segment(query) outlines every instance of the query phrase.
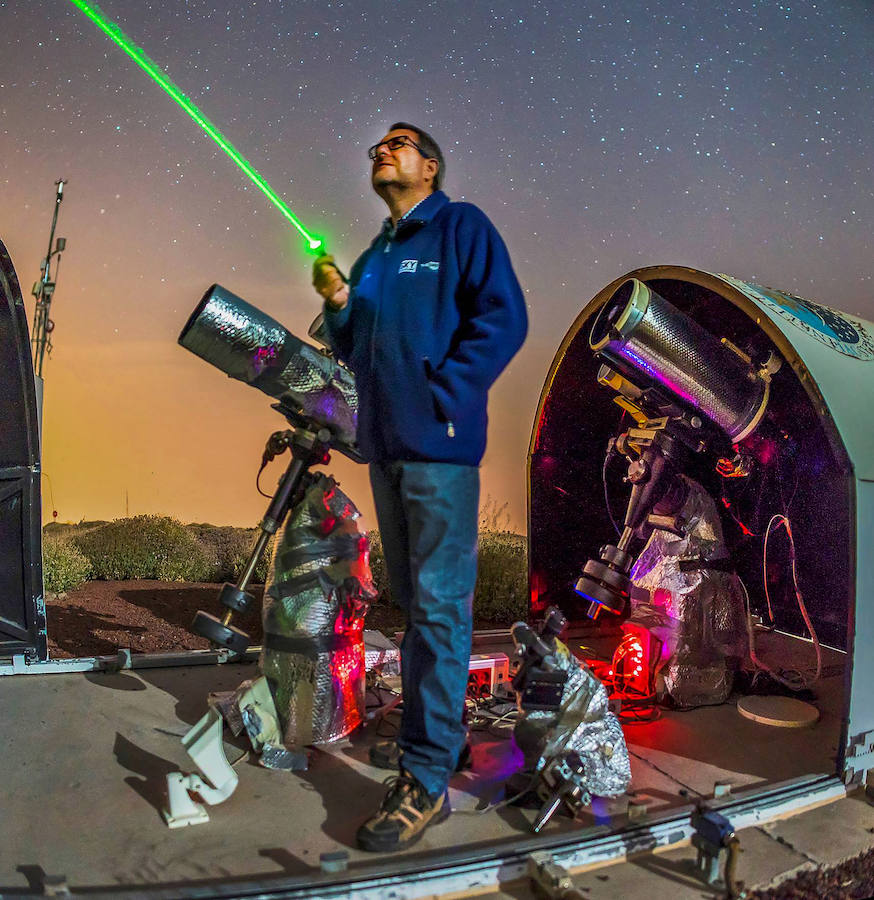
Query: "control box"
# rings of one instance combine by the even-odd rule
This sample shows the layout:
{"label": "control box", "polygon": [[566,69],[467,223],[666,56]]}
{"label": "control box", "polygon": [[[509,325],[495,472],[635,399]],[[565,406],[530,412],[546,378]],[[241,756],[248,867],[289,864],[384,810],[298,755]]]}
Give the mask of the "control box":
{"label": "control box", "polygon": [[475,654],[470,657],[467,691],[468,698],[476,700],[485,698],[509,691],[510,679],[510,665],[508,656],[503,653],[490,653],[486,654]]}

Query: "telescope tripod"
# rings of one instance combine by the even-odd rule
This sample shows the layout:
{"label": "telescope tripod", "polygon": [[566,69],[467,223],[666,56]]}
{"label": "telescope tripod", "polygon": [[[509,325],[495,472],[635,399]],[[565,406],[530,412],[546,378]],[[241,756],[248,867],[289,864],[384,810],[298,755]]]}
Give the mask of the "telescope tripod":
{"label": "telescope tripod", "polygon": [[326,428],[316,432],[297,425],[293,429],[274,433],[268,441],[264,455],[264,464],[286,449],[291,450],[291,459],[274,495],[259,526],[261,531],[244,568],[235,584],[225,583],[219,591],[219,600],[227,609],[221,619],[203,610],[197,612],[191,626],[193,632],[208,639],[212,644],[225,648],[236,654],[242,654],[249,647],[250,639],[247,633],[231,624],[234,613],[247,610],[255,598],[246,590],[267,544],[282,524],[288,512],[299,500],[299,490],[310,468],[329,461],[329,447],[330,433]]}

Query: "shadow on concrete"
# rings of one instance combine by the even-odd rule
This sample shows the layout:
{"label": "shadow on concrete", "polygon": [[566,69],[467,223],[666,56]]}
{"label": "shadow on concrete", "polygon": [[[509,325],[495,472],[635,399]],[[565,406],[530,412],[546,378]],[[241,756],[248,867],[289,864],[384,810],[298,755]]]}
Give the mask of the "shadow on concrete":
{"label": "shadow on concrete", "polygon": [[[368,777],[346,763],[340,755],[322,752],[315,748],[312,753],[310,768],[304,773],[300,773],[301,780],[320,798],[325,814],[321,829],[324,834],[345,848],[356,848],[355,834],[359,825],[378,808],[385,794],[385,788],[381,782]],[[338,783],[343,785],[343,791],[336,790]],[[384,772],[385,776],[392,776],[391,772]]]}
{"label": "shadow on concrete", "polygon": [[165,793],[166,777],[170,772],[178,771],[178,767],[173,763],[139,747],[121,734],[116,733],[113,751],[117,761],[122,767],[134,774],[125,778],[124,782],[156,811],[159,817],[165,804]]}
{"label": "shadow on concrete", "polygon": [[258,855],[275,863],[285,874],[293,877],[311,874],[315,871],[320,871],[319,867],[311,865],[291,853],[284,847],[278,848],[265,848],[258,851]]}
{"label": "shadow on concrete", "polygon": [[249,663],[146,669],[137,670],[137,677],[147,684],[157,688],[176,700],[174,712],[181,722],[192,725],[208,711],[208,694],[234,690],[244,681],[258,676],[257,665]]}
{"label": "shadow on concrete", "polygon": [[702,898],[713,897],[722,897],[726,895],[724,888],[708,884],[692,859],[672,860],[660,854],[647,853],[642,855],[630,858],[628,862],[650,873],[689,888],[700,890]]}
{"label": "shadow on concrete", "polygon": [[84,673],[85,679],[96,686],[107,689],[122,691],[143,691],[147,689],[146,685],[137,677],[131,674],[124,672],[103,673],[93,672]]}

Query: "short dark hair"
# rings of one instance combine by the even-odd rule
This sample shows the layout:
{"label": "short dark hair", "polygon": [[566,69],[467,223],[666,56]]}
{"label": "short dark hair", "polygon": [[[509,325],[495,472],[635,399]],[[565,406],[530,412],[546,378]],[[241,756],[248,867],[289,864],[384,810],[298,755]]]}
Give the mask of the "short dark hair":
{"label": "short dark hair", "polygon": [[438,161],[438,170],[434,177],[432,185],[434,191],[439,190],[442,186],[445,169],[445,162],[441,149],[432,136],[419,127],[406,122],[396,122],[390,126],[389,131],[400,129],[412,131],[417,135],[417,142],[428,158],[432,158]]}

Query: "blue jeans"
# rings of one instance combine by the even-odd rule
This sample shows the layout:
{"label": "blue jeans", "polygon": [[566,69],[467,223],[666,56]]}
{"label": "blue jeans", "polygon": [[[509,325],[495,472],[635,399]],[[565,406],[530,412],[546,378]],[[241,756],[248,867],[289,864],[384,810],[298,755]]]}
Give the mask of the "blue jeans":
{"label": "blue jeans", "polygon": [[398,461],[370,464],[370,477],[393,599],[405,610],[407,625],[401,648],[403,711],[398,741],[402,768],[414,776],[434,799],[444,792],[467,736],[462,721],[471,647],[473,594],[476,580],[479,468],[445,463]]}

